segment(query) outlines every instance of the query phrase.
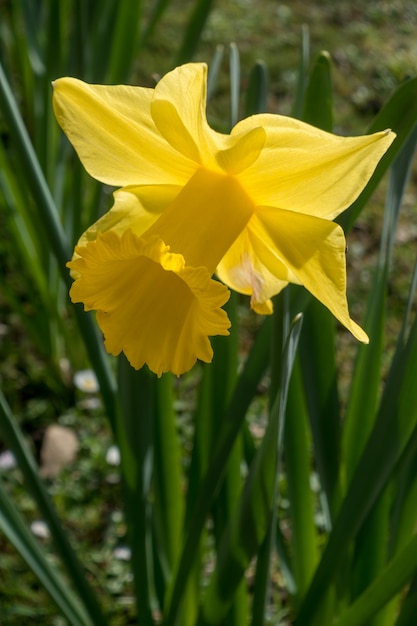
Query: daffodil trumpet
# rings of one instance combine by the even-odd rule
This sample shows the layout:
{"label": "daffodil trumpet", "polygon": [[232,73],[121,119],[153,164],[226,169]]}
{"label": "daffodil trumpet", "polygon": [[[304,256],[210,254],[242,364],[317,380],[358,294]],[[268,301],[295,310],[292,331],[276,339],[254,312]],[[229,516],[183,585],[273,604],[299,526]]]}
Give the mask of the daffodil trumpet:
{"label": "daffodil trumpet", "polygon": [[346,294],[345,236],[340,226],[332,221],[358,197],[395,136],[390,130],[359,137],[340,137],[284,115],[259,114],[240,121],[228,135],[216,132],[208,124],[206,117],[207,66],[193,63],[176,68],[161,79],[155,88],[91,85],[73,78],[61,78],[54,82],[54,108],[57,120],[73,145],[87,171],[97,180],[116,187],[113,207],[81,236],[69,265],[74,281],[70,294],[73,302],[82,302],[87,310],[95,310],[108,352],[117,356],[122,350],[135,369],[147,364],[157,375],[170,371],[179,375],[189,370],[198,359],[210,363],[213,355],[209,337],[228,334],[230,323],[222,306],[228,301],[230,288],[250,297],[252,309],[261,314],[272,313],[272,298],[289,283],[303,284],[359,341],[368,342],[367,334],[350,318]]}

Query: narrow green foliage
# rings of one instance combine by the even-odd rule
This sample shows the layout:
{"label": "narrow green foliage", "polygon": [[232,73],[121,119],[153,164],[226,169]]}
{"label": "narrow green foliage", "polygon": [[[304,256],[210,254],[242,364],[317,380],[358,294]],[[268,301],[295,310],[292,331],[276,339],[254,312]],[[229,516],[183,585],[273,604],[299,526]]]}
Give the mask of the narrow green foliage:
{"label": "narrow green foliage", "polygon": [[301,36],[300,57],[297,75],[297,80],[295,96],[295,100],[293,106],[292,113],[294,117],[301,119],[302,117],[304,105],[305,93],[307,86],[309,73],[310,55],[310,36],[308,26],[304,25],[301,31]]}
{"label": "narrow green foliage", "polygon": [[231,44],[230,47],[230,91],[231,113],[230,125],[232,129],[237,123],[239,119],[240,88],[240,60],[238,48],[235,44]]}
{"label": "narrow green foliage", "polygon": [[373,424],[375,417],[380,390],[381,362],[384,344],[384,327],[389,268],[391,263],[394,239],[403,196],[409,179],[417,138],[417,134],[415,130],[410,136],[391,168],[384,217],[383,230],[378,262],[372,282],[364,326],[372,340],[369,346],[359,346],[345,419],[344,441],[345,445],[344,454],[348,483]]}
{"label": "narrow green foliage", "polygon": [[[72,255],[52,197],[17,106],[4,71],[0,64],[0,107],[7,123],[17,151],[19,156],[23,175],[32,194],[38,211],[39,221],[45,230],[45,236],[55,257],[64,282],[69,287],[72,281],[66,268],[66,263]],[[80,305],[74,305],[75,315],[85,342],[92,364],[96,371],[110,420],[114,420],[114,381],[101,343],[91,317],[82,313]]]}
{"label": "narrow green foliage", "polygon": [[120,356],[118,362],[119,367],[118,376],[120,404],[116,425],[116,435],[121,454],[124,500],[129,542],[132,552],[132,565],[135,585],[138,621],[145,626],[151,626],[155,623],[152,613],[154,596],[151,518],[152,514],[150,495],[154,461],[153,454],[153,436],[156,395],[155,378],[146,368],[139,371],[133,370],[124,356]]}
{"label": "narrow green foliage", "polygon": [[412,622],[415,617],[417,609],[417,578],[415,574],[411,584],[409,587],[408,592],[404,600],[400,611],[397,619],[395,622],[395,626],[409,626]]}
{"label": "narrow green foliage", "polygon": [[364,626],[369,624],[371,619],[410,579],[417,572],[417,536],[414,536],[392,560],[381,571],[378,577],[348,610],[344,614],[340,619],[335,622],[336,626]]}
{"label": "narrow green foliage", "polygon": [[146,45],[159,21],[161,20],[166,10],[170,4],[170,0],[157,0],[153,4],[152,12],[150,17],[142,32],[140,44],[142,48]]}
{"label": "narrow green foliage", "polygon": [[221,65],[224,53],[224,45],[217,45],[216,49],[212,59],[209,65],[208,71],[207,88],[207,101],[209,102],[217,86],[219,75]]}
{"label": "narrow green foliage", "polygon": [[331,132],[333,129],[333,93],[331,73],[331,62],[329,53],[325,52],[321,52],[314,64],[311,72],[306,90],[304,101],[304,107],[302,117],[303,121],[314,125],[324,130]]}
{"label": "narrow green foliage", "polygon": [[266,65],[261,61],[257,61],[250,73],[245,106],[245,117],[259,113],[267,112],[268,75]]}
{"label": "narrow green foliage", "polygon": [[292,566],[297,591],[296,600],[302,598],[308,587],[318,561],[318,535],[315,522],[314,499],[311,484],[310,449],[311,445],[305,394],[304,394],[300,360],[296,358],[288,396],[284,438],[285,464],[288,486],[288,497],[290,504],[289,512],[292,530],[291,541]]}
{"label": "narrow green foliage", "polygon": [[111,32],[113,36],[111,42],[106,42],[106,45],[112,48],[106,80],[109,83],[126,82],[129,78],[130,71],[137,52],[139,40],[139,26],[141,18],[142,0],[125,0],[119,4],[115,13],[115,22],[112,29],[106,28],[107,32]]}
{"label": "narrow green foliage", "polygon": [[405,448],[417,422],[417,388],[412,382],[417,364],[417,319],[415,319],[408,339],[403,349],[399,349],[398,358],[394,359],[381,401],[378,417],[353,476],[346,496],[341,505],[339,514],[311,585],[305,597],[296,626],[308,624],[318,606],[323,594],[334,577],[337,568],[346,552],[349,543],[355,536],[381,494]]}
{"label": "narrow green foliage", "polygon": [[[81,565],[67,538],[45,486],[39,475],[37,466],[3,394],[0,389],[0,432],[4,441],[14,453],[22,472],[27,490],[33,497],[41,514],[48,526],[57,552],[61,558],[68,575],[83,601],[91,623],[105,624],[106,622],[98,602],[87,581]],[[57,575],[49,565],[40,549],[9,502],[6,495],[1,492],[4,506],[3,531],[22,555],[30,567],[37,575],[41,572],[41,580],[47,581],[46,589],[56,600],[57,589],[50,585],[50,579],[54,580]],[[7,519],[14,520],[11,528]],[[66,596],[64,592],[62,600],[64,603]],[[57,585],[61,582],[57,578]]]}
{"label": "narrow green foliage", "polygon": [[156,403],[153,420],[154,424],[153,444],[154,456],[154,501],[153,516],[155,528],[155,548],[159,553],[159,558],[163,567],[165,582],[169,579],[174,564],[178,556],[182,533],[184,512],[184,505],[182,493],[181,451],[176,427],[174,407],[173,381],[171,375],[167,374],[161,378],[156,389]]}
{"label": "narrow green foliage", "polygon": [[175,66],[192,60],[196,52],[201,36],[203,30],[215,0],[195,0],[191,15],[183,35],[183,40],[179,51],[177,55]]}
{"label": "narrow green foliage", "polygon": [[280,388],[271,410],[268,426],[264,437],[250,469],[248,478],[243,489],[242,495],[235,510],[229,519],[219,550],[216,568],[211,580],[204,602],[202,623],[213,624],[221,623],[236,590],[252,557],[256,554],[266,535],[274,508],[277,491],[277,475],[282,446],[282,437],[288,387],[295,355],[301,324],[301,316],[292,325],[283,356],[282,378]]}
{"label": "narrow green foliage", "polygon": [[337,221],[342,225],[345,231],[350,230],[384,175],[392,164],[395,158],[400,152],[417,122],[417,77],[409,80],[399,87],[377,115],[368,130],[369,133],[391,129],[396,132],[397,137],[378,165],[373,175],[365,188],[357,199],[351,206]]}
{"label": "narrow green foliage", "polygon": [[206,518],[210,510],[213,499],[221,483],[229,456],[240,430],[247,411],[267,366],[270,352],[270,326],[271,320],[267,318],[259,330],[253,346],[238,378],[231,398],[223,418],[222,428],[218,436],[216,447],[212,456],[206,473],[201,483],[197,498],[192,511],[180,559],[167,596],[167,604],[165,608],[165,625],[175,624],[176,616],[181,604],[187,580],[197,555],[197,547],[200,540]]}
{"label": "narrow green foliage", "polygon": [[100,626],[106,624],[99,618],[97,622],[90,618],[68,588],[67,584],[50,564],[41,548],[32,535],[0,483],[0,528],[2,532],[15,547],[55,603],[64,618],[73,626]]}

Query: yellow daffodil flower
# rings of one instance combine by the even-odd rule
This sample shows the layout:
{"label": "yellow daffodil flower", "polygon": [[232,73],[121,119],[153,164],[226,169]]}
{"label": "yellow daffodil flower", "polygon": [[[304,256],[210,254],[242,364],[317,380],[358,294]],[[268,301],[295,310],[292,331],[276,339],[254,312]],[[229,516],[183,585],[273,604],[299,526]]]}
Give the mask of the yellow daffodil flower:
{"label": "yellow daffodil flower", "polygon": [[[360,137],[339,137],[288,117],[269,114],[254,115],[238,123],[228,135],[216,132],[208,126],[205,112],[207,67],[203,64],[186,64],[166,74],[154,88],[91,85],[72,78],[61,78],[54,82],[54,108],[57,119],[89,173],[101,182],[120,188],[114,193],[114,206],[81,236],[69,265],[75,280],[70,293],[73,302],[83,302],[86,310],[96,310],[108,352],[117,356],[122,350],[135,369],[147,364],[158,376],[169,370],[178,375],[190,369],[197,359],[210,363],[213,355],[209,336],[228,334],[229,321],[221,306],[229,299],[228,287],[251,297],[251,307],[260,314],[272,313],[271,298],[289,283],[303,284],[359,341],[368,342],[366,334],[349,316],[346,294],[345,238],[340,226],[331,221],[358,197],[395,135],[388,131]],[[222,282],[212,278],[215,272]]]}

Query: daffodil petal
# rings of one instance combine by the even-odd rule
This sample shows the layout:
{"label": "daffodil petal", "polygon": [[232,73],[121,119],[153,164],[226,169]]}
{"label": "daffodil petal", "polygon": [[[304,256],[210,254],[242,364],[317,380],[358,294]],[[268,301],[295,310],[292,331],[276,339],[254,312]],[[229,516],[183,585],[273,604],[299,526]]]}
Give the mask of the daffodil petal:
{"label": "daffodil petal", "polygon": [[270,298],[280,292],[288,283],[288,269],[276,259],[274,266],[275,275],[271,273],[255,254],[251,240],[254,235],[250,230],[250,221],[248,226],[235,241],[221,261],[216,272],[221,281],[237,292],[251,296],[251,308],[260,314],[270,314],[274,310]]}
{"label": "daffodil petal", "polygon": [[167,185],[162,184],[158,185],[152,185],[130,186],[122,189],[123,192],[134,194],[146,212],[158,215],[164,211],[172,204],[183,188],[182,186],[174,185]]}
{"label": "daffodil petal", "polygon": [[82,247],[91,241],[95,241],[99,234],[111,230],[120,235],[124,232],[129,229],[133,230],[138,236],[147,230],[158,218],[158,213],[147,211],[139,198],[135,188],[123,188],[114,192],[114,203],[111,209],[101,217],[81,235],[77,245]]}
{"label": "daffodil petal", "polygon": [[251,221],[251,228],[256,235],[252,242],[255,253],[263,264],[274,274],[277,263],[278,276],[283,262],[306,289],[326,306],[339,321],[360,341],[368,343],[369,339],[364,331],[350,318],[346,294],[346,269],[345,250],[346,244],[344,234],[340,226],[332,222],[311,216],[269,207],[258,207],[256,214]]}
{"label": "daffodil petal", "polygon": [[154,90],[139,87],[90,85],[74,78],[62,78],[54,81],[53,105],[57,120],[76,150],[86,170],[95,178],[105,183],[115,186],[150,184],[166,184],[183,185],[195,169],[195,165],[177,151],[161,136],[152,119],[150,108]]}
{"label": "daffodil petal", "polygon": [[257,160],[264,146],[266,139],[266,133],[262,127],[255,127],[239,135],[234,135],[233,138],[235,140],[231,146],[218,152],[216,156],[217,161],[224,171],[230,174],[237,174],[245,170]]}
{"label": "daffodil petal", "polygon": [[153,118],[157,127],[161,134],[170,144],[176,150],[198,164],[201,164],[200,150],[192,135],[188,131],[183,121],[177,111],[175,107],[171,102],[160,100],[156,100],[152,102],[151,110]]}
{"label": "daffodil petal", "polygon": [[255,127],[262,126],[266,133],[266,143],[258,159],[239,176],[241,182],[248,193],[259,205],[268,205],[328,219],[332,219],[342,212],[355,200],[366,185],[381,158],[395,137],[394,133],[387,131],[359,137],[342,137],[331,134],[289,117],[263,114],[250,117],[241,122],[233,129],[232,136]]}
{"label": "daffodil petal", "polygon": [[148,240],[136,237],[132,231],[127,231],[120,237],[112,231],[108,231],[86,246],[77,248],[78,257],[67,265],[79,275],[71,289],[71,297],[74,302],[83,302],[86,310],[97,309],[97,320],[104,334],[106,349],[112,354],[116,355],[123,351],[133,367],[138,369],[146,363],[158,376],[169,370],[178,376],[189,370],[198,359],[207,362],[211,361],[213,354],[208,337],[214,335],[227,335],[230,324],[226,314],[220,307],[228,300],[229,292],[225,286],[212,279],[204,267],[195,268],[187,267],[182,255],[170,253],[168,246],[156,238]]}
{"label": "daffodil petal", "polygon": [[151,106],[152,115],[154,122],[161,134],[171,146],[198,164],[213,170],[218,169],[214,154],[219,150],[227,148],[231,145],[229,136],[218,133],[211,129],[207,122],[206,113],[207,67],[204,63],[189,63],[176,68],[164,76],[156,86]]}

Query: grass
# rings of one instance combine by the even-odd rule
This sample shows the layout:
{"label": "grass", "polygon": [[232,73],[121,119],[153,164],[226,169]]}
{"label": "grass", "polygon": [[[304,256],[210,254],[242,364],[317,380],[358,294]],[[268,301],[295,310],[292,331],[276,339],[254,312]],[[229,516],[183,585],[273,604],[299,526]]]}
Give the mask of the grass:
{"label": "grass", "polygon": [[[268,65],[270,80],[269,111],[288,114],[291,110],[299,53],[300,35],[303,24],[309,25],[312,51],[329,50],[334,62],[336,129],[344,133],[365,131],[367,124],[395,86],[416,71],[417,43],[414,35],[417,22],[417,6],[404,0],[389,2],[325,2],[317,3],[242,0],[232,3],[218,3],[210,18],[197,56],[198,60],[211,61],[216,45],[235,41],[241,54],[242,82],[247,81],[250,68],[259,57]],[[0,297],[0,382],[10,403],[38,454],[43,433],[47,425],[55,421],[76,430],[81,446],[77,460],[49,484],[59,513],[82,558],[90,578],[107,606],[114,609],[114,624],[127,624],[132,617],[132,582],[126,561],[115,558],[114,550],[123,544],[125,536],[117,469],[107,464],[106,453],[111,443],[109,428],[99,408],[92,411],[84,407],[62,363],[61,375],[51,375],[47,359],[32,344],[2,289],[12,290],[21,306],[29,306],[15,255],[7,237],[3,235],[0,241],[0,269],[4,279]],[[18,626],[30,618],[33,624],[60,624],[59,619],[36,581],[8,543],[0,536],[0,605],[4,611],[1,618],[3,626]],[[370,273],[375,261],[380,233],[382,193],[380,189],[349,238],[349,292],[354,316],[361,320],[363,296],[369,288]],[[389,324],[394,337],[405,305],[405,280],[414,261],[417,230],[415,223],[416,179],[415,175],[402,215],[391,283]],[[170,49],[192,3],[178,0],[158,25],[152,44],[137,62],[134,81],[140,84],[153,84],[155,77],[164,74],[171,65]],[[19,469],[14,469],[4,473],[8,488],[29,522],[37,518],[37,512],[22,486]],[[193,379],[186,376],[177,400],[178,426],[187,445]],[[228,95],[223,85],[210,108],[211,119],[214,125],[220,118]],[[339,359],[348,377],[351,365],[349,359],[351,339],[344,337]],[[246,322],[249,337],[253,319],[250,315]],[[4,218],[0,206],[0,229]]]}

